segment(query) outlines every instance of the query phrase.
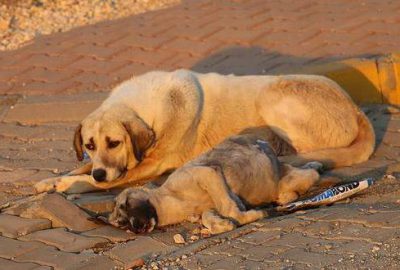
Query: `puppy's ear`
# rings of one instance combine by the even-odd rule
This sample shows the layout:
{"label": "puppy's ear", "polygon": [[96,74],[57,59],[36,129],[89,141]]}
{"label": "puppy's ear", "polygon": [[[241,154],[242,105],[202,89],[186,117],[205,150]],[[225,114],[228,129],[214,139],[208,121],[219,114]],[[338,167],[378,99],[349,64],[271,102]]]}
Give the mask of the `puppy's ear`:
{"label": "puppy's ear", "polygon": [[83,125],[79,124],[75,131],[74,137],[73,144],[76,154],[78,160],[81,161],[83,160],[83,155],[82,144],[83,144],[82,140],[81,131],[82,126]]}
{"label": "puppy's ear", "polygon": [[145,151],[152,146],[155,141],[155,134],[153,130],[140,119],[136,119],[133,121],[127,122],[123,122],[123,125],[127,131],[130,137],[134,154],[137,161],[141,162],[144,156]]}

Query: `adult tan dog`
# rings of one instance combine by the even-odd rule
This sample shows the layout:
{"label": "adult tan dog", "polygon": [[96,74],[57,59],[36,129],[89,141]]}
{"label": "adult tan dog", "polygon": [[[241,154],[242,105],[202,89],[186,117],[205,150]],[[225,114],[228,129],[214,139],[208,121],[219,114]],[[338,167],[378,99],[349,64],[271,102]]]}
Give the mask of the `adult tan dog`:
{"label": "adult tan dog", "polygon": [[[82,192],[100,188],[107,188],[146,181],[181,166],[187,161],[206,151],[228,137],[250,127],[267,126],[273,131],[278,142],[277,155],[286,155],[280,159],[295,166],[304,164],[309,161],[319,161],[327,168],[352,165],[367,160],[373,151],[375,141],[374,132],[368,119],[345,92],[334,82],[322,76],[304,75],[264,76],[226,76],[213,73],[201,74],[185,70],[179,70],[174,72],[155,71],[131,79],[116,87],[100,107],[83,120],[76,132],[74,143],[78,159],[82,160],[84,150],[90,156],[91,162],[67,175],[41,181],[36,186],[37,191],[45,191],[53,189],[70,192]],[[281,153],[280,146],[289,146],[292,152]],[[93,176],[84,174],[91,172]]]}
{"label": "adult tan dog", "polygon": [[294,201],[301,195],[306,193],[319,179],[319,173],[315,170],[323,166],[315,161],[305,165],[308,169],[301,169],[280,163],[271,147],[264,141],[258,140],[259,135],[249,134],[230,137],[216,147],[174,171],[162,186],[153,189],[135,188],[127,188],[117,197],[115,207],[109,218],[109,222],[115,226],[129,229],[136,233],[151,232],[156,225],[162,226],[175,224],[201,216],[203,225],[209,229],[212,234],[220,233],[232,230],[238,225],[243,225],[265,217],[265,211],[252,209],[270,203],[284,204]]}

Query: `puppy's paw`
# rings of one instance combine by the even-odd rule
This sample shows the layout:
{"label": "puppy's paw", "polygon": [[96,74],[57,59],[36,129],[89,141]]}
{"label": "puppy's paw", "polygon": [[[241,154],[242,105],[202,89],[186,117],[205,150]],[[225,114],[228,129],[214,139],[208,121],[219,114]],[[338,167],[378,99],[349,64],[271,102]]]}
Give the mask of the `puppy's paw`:
{"label": "puppy's paw", "polygon": [[251,210],[247,211],[247,212],[251,219],[256,220],[262,219],[262,218],[266,217],[266,212],[261,210]]}
{"label": "puppy's paw", "polygon": [[281,192],[278,196],[278,200],[276,202],[279,206],[285,205],[294,201],[298,199],[299,197],[298,193],[294,192]]}
{"label": "puppy's paw", "polygon": [[302,166],[301,169],[313,169],[317,171],[319,172],[317,173],[322,173],[324,171],[324,167],[323,164],[317,161],[311,161],[313,162],[309,162]]}
{"label": "puppy's paw", "polygon": [[187,218],[188,221],[192,223],[196,223],[200,221],[201,217],[201,216],[197,214],[192,214],[194,215],[189,215]]}
{"label": "puppy's paw", "polygon": [[219,234],[225,232],[230,231],[236,228],[236,224],[232,221],[229,219],[224,218],[219,215],[215,210],[209,210],[202,213],[202,222],[203,226],[207,228],[210,232],[212,234]]}
{"label": "puppy's paw", "polygon": [[211,234],[219,234],[221,233],[230,231],[235,229],[236,227],[236,226],[231,220],[227,219],[221,219],[217,221],[209,223],[207,228]]}

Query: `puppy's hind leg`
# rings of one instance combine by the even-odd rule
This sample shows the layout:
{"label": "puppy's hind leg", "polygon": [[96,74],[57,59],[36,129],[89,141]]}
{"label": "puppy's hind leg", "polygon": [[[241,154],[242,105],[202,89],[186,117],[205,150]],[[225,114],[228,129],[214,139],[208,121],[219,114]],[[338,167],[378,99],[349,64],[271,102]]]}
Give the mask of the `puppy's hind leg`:
{"label": "puppy's hind leg", "polygon": [[202,224],[209,230],[211,234],[217,234],[225,232],[230,231],[236,228],[236,225],[230,220],[222,217],[217,213],[215,209],[211,209],[202,213]]}
{"label": "puppy's hind leg", "polygon": [[234,196],[229,189],[226,183],[225,178],[223,174],[219,168],[215,168],[198,166],[190,169],[194,171],[191,171],[192,175],[201,188],[207,192],[211,198],[217,210],[222,216],[234,219],[240,224],[246,224],[257,220],[265,217],[265,212],[258,210],[241,211],[237,204],[233,198]]}
{"label": "puppy's hind leg", "polygon": [[294,201],[307,192],[313,185],[317,183],[320,177],[316,169],[301,169],[290,166],[292,165],[285,164],[283,168],[283,176],[280,180],[278,186],[278,191],[279,191],[277,203],[283,205]]}

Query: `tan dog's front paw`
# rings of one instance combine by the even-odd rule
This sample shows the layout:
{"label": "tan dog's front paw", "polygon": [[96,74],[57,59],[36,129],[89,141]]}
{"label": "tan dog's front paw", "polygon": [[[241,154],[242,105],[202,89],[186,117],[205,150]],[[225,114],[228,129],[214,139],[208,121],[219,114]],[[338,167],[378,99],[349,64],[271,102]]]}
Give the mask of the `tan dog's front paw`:
{"label": "tan dog's front paw", "polygon": [[37,193],[47,192],[52,191],[56,191],[57,185],[61,180],[62,177],[52,177],[54,178],[49,178],[42,180],[34,185],[34,187]]}
{"label": "tan dog's front paw", "polygon": [[53,191],[69,193],[82,193],[102,189],[97,187],[95,182],[92,177],[93,176],[87,175],[78,175],[76,176],[64,176],[45,179],[35,184],[35,188],[38,193],[43,192]]}

